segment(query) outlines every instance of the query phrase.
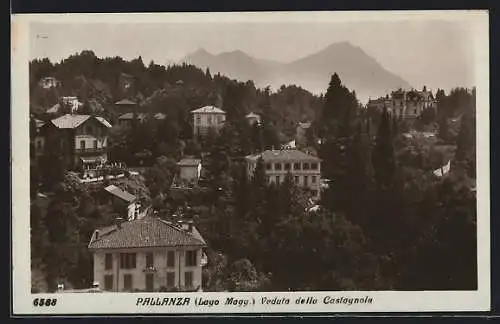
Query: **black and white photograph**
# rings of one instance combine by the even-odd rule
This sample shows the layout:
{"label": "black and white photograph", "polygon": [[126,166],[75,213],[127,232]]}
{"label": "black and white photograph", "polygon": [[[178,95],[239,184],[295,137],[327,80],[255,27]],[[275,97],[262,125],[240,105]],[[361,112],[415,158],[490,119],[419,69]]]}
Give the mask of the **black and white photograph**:
{"label": "black and white photograph", "polygon": [[[109,312],[212,312],[275,312],[284,310],[345,311],[345,306],[360,311],[380,311],[392,303],[396,311],[415,306],[435,310],[467,306],[466,295],[472,308],[489,309],[489,162],[488,13],[480,11],[420,12],[257,13],[66,15],[31,15],[13,27],[13,64],[18,64],[19,86],[13,85],[13,180],[14,290],[22,290],[26,312],[65,312],[63,305],[71,303],[70,312],[88,312],[84,303],[92,303],[105,312],[104,298],[127,298],[131,302],[110,306]],[[414,294],[411,303],[398,293]],[[453,306],[453,296],[462,300]],[[16,289],[21,277],[26,281]]]}

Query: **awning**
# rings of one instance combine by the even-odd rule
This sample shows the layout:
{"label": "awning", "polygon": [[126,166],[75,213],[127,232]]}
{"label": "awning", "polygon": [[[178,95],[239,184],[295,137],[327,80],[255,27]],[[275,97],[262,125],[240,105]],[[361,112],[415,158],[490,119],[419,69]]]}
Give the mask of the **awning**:
{"label": "awning", "polygon": [[83,163],[99,163],[103,160],[101,156],[95,156],[91,157],[80,157]]}

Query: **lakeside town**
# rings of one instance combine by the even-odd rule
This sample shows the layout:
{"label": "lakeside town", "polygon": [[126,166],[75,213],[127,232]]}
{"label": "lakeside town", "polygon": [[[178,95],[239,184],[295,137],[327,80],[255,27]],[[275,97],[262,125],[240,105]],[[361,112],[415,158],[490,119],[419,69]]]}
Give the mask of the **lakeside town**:
{"label": "lakeside town", "polygon": [[32,292],[113,292],[367,290],[472,290],[477,288],[475,89],[462,88],[446,89],[394,89],[363,104],[356,97],[355,89],[348,89],[334,70],[323,94],[316,95],[292,84],[274,90],[257,88],[252,81],[243,82],[187,64],[164,66],[152,62],[146,66],[141,59],[99,58],[87,50],[56,63],[43,59],[30,61],[30,166]]}

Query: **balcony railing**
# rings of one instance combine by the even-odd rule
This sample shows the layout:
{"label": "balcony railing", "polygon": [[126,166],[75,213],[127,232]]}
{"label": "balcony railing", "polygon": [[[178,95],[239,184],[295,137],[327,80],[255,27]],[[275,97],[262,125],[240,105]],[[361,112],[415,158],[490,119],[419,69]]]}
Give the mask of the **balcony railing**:
{"label": "balcony railing", "polygon": [[157,270],[154,266],[150,266],[145,268],[144,267],[143,272],[148,273],[153,273],[157,272]]}
{"label": "balcony railing", "polygon": [[75,153],[103,153],[107,151],[107,148],[75,148]]}

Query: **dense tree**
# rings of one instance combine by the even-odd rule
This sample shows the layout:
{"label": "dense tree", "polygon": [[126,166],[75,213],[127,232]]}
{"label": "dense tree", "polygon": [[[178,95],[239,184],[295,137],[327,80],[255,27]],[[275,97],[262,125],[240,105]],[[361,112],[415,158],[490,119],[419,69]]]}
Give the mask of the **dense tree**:
{"label": "dense tree", "polygon": [[378,185],[388,187],[391,185],[394,175],[396,167],[394,154],[393,139],[390,124],[390,116],[386,108],[384,109],[378,131],[372,157],[375,179]]}

